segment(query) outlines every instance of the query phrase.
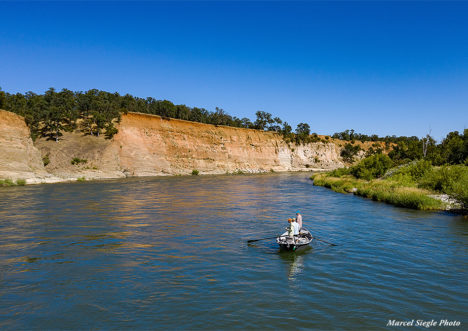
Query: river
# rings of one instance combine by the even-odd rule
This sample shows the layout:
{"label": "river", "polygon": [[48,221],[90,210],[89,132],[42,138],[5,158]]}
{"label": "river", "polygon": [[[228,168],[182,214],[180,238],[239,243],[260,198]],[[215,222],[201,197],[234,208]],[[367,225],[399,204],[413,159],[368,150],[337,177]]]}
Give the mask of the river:
{"label": "river", "polygon": [[[314,186],[305,173],[284,173],[256,175],[164,177],[0,188],[0,328],[9,330],[26,329],[221,329],[275,329],[282,328],[330,330],[385,329],[389,320],[460,321],[460,329],[468,329],[468,221],[462,217],[443,213],[421,212],[392,206]],[[306,251],[280,253],[273,239],[247,244],[248,239],[267,237],[282,232],[297,209],[303,214],[305,226],[319,238],[339,245],[333,247],[317,240]]]}

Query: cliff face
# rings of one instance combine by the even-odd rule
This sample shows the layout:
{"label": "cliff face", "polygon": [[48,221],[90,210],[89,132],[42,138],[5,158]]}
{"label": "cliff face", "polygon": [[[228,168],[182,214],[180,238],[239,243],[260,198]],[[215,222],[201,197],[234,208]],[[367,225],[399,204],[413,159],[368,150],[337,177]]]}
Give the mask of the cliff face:
{"label": "cliff face", "polygon": [[160,117],[141,114],[128,114],[122,118],[118,133],[114,138],[114,144],[119,145],[120,165],[128,174],[138,176],[160,174],[187,174],[195,169],[203,173],[216,174],[237,172],[292,171],[315,168],[326,169],[334,168],[342,165],[335,144],[316,143],[298,146],[292,145],[288,146],[280,136],[274,133],[255,130],[210,125],[177,120],[167,120]]}
{"label": "cliff face", "polygon": [[11,180],[24,179],[33,182],[51,177],[44,168],[40,151],[34,146],[30,136],[29,128],[27,127],[23,118],[11,112],[0,110],[0,179],[13,179]]}
{"label": "cliff face", "polygon": [[[22,118],[12,113],[0,111],[0,178],[23,178],[30,182],[47,182],[60,180],[71,180],[83,177],[87,179],[102,178],[116,178],[128,176],[147,176],[189,174],[194,170],[198,170],[201,174],[219,174],[239,172],[292,171],[321,169],[330,169],[343,166],[340,156],[341,146],[335,142],[327,143],[314,143],[303,145],[287,144],[278,134],[254,130],[210,125],[171,119],[164,119],[158,116],[132,113],[123,116],[121,122],[118,126],[119,132],[113,139],[107,140],[102,137],[85,136],[81,133],[65,133],[59,142],[38,139],[34,144],[29,137],[29,131]],[[50,161],[44,168],[42,160],[44,156]],[[72,158],[78,158],[83,162],[72,164]]]}

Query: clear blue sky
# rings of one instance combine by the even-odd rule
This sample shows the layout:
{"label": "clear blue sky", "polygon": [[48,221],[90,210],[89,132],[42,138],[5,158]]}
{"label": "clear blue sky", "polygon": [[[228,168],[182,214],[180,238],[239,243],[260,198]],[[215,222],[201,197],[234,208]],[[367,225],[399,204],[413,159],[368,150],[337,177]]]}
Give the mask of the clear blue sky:
{"label": "clear blue sky", "polygon": [[149,96],[213,110],[217,105],[234,116],[254,118],[256,110],[267,111],[296,126],[300,121],[309,123],[313,132],[329,134],[349,128],[366,134],[393,135],[424,135],[430,128],[435,139],[441,139],[447,132],[468,127],[468,2],[245,2],[67,2],[0,2],[0,86],[7,92],[24,92],[29,90],[41,93],[49,87],[83,90],[94,88],[145,97]]}

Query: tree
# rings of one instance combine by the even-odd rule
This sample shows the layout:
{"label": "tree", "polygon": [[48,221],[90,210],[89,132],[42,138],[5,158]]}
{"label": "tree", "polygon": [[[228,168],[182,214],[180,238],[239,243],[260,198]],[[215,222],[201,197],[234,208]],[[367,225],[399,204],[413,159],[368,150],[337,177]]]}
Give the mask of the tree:
{"label": "tree", "polygon": [[253,124],[250,120],[250,119],[245,117],[241,119],[241,124],[243,128],[253,128]]}
{"label": "tree", "polygon": [[264,130],[268,128],[266,127],[270,124],[274,123],[274,121],[271,114],[263,111],[257,111],[256,114],[256,120],[254,123],[254,128],[260,130]]}
{"label": "tree", "polygon": [[299,123],[297,126],[296,130],[296,134],[301,135],[310,135],[310,128],[309,124],[305,123]]}
{"label": "tree", "polygon": [[282,121],[279,117],[276,117],[273,119],[273,123],[269,125],[268,130],[268,131],[272,131],[279,132],[281,131],[281,127]]}
{"label": "tree", "polygon": [[359,145],[357,145],[355,146],[349,143],[346,143],[344,147],[340,154],[344,161],[350,163],[354,162],[354,158],[361,149]]}
{"label": "tree", "polygon": [[176,108],[176,118],[184,120],[189,120],[190,116],[190,108],[185,105],[177,105]]}
{"label": "tree", "polygon": [[192,121],[204,123],[207,123],[209,115],[209,113],[206,109],[200,108],[195,108],[197,107],[191,109],[189,120]]}
{"label": "tree", "polygon": [[468,138],[467,140],[466,134],[468,130],[465,129],[464,135],[460,135],[458,131],[450,132],[442,142],[441,147],[444,159],[446,163],[455,164],[463,164],[468,156],[467,151],[467,144]]}
{"label": "tree", "polygon": [[6,94],[1,88],[0,86],[0,109],[4,109],[6,105]]}
{"label": "tree", "polygon": [[292,128],[287,122],[283,122],[283,126],[281,132],[284,135],[290,135],[292,132]]}

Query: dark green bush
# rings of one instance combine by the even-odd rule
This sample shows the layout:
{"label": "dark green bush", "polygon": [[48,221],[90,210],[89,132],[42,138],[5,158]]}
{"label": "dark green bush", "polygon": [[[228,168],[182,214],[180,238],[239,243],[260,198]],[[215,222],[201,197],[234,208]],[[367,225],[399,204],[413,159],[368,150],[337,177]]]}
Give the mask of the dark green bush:
{"label": "dark green bush", "polygon": [[345,144],[344,148],[341,152],[340,155],[343,159],[345,162],[352,163],[354,160],[354,158],[361,149],[359,145],[353,146],[352,144],[348,143],[346,144]]}
{"label": "dark green bush", "polygon": [[46,166],[50,163],[49,154],[46,155],[42,158],[44,166]]}
{"label": "dark green bush", "polygon": [[350,172],[354,177],[369,180],[382,177],[386,172],[389,169],[393,166],[393,162],[387,155],[383,154],[376,154],[360,161],[357,165],[352,167]]}
{"label": "dark green bush", "polygon": [[86,159],[81,159],[77,157],[75,157],[71,160],[71,164],[74,165],[78,165],[82,163],[84,164],[88,162],[87,161]]}

